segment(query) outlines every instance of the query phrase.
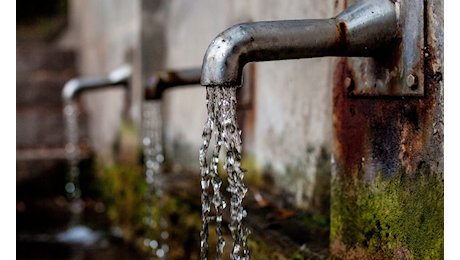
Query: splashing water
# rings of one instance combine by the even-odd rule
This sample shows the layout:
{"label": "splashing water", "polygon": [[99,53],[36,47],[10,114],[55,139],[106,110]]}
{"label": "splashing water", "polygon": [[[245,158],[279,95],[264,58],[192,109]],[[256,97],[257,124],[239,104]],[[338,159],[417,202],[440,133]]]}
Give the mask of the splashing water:
{"label": "splashing water", "polygon": [[146,231],[144,239],[144,245],[151,250],[152,254],[160,259],[166,259],[166,254],[169,250],[169,246],[164,241],[170,236],[166,230],[167,226],[167,222],[161,214],[163,206],[163,196],[162,185],[160,176],[161,172],[160,164],[165,160],[162,151],[162,134],[161,101],[150,101],[143,103],[143,141],[144,151],[143,151],[146,170],[145,180],[148,188],[144,195],[145,203],[145,214],[143,221],[146,227]]}
{"label": "splashing water", "polygon": [[[216,220],[216,233],[218,238],[217,245],[217,255],[216,259],[220,259],[223,252],[223,248],[225,244],[221,231],[222,211],[227,206],[220,191],[222,181],[218,174],[217,167],[219,160],[219,153],[223,144],[226,150],[226,159],[224,167],[228,174],[229,187],[227,189],[231,194],[230,208],[231,218],[231,222],[229,226],[234,241],[232,253],[230,255],[231,259],[237,260],[242,259],[249,259],[249,252],[247,244],[247,237],[250,231],[242,225],[242,220],[247,214],[241,204],[247,190],[243,182],[245,171],[240,167],[242,146],[241,135],[241,131],[238,127],[236,121],[236,87],[207,87],[207,92],[206,101],[208,114],[208,118],[204,126],[203,136],[203,144],[200,150],[201,184],[202,192],[201,198],[202,202],[202,230],[200,234],[201,238],[201,259],[207,259],[208,253],[208,248],[209,232],[208,227],[211,220]],[[207,164],[206,156],[212,136],[213,131],[216,143],[212,158],[211,166]],[[216,210],[216,216],[210,216],[213,203]],[[210,183],[214,192],[211,197],[209,193]]]}
{"label": "splashing water", "polygon": [[80,220],[83,207],[83,203],[81,199],[81,193],[78,180],[80,172],[78,166],[80,159],[80,150],[78,145],[79,137],[78,118],[79,112],[76,101],[67,101],[63,109],[66,125],[66,131],[67,143],[65,147],[67,158],[69,165],[69,170],[66,176],[66,181],[65,188],[67,196],[70,202],[70,207],[72,214],[71,225],[76,225]]}

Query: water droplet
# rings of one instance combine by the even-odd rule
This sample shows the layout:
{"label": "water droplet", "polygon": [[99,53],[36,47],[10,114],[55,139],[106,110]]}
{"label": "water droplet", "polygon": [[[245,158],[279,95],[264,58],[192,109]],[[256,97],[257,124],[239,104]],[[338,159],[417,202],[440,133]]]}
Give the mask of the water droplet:
{"label": "water droplet", "polygon": [[145,180],[146,180],[146,183],[150,184],[154,183],[154,181],[153,177],[147,176]]}
{"label": "water droplet", "polygon": [[161,258],[164,257],[165,253],[163,249],[158,249],[156,252],[157,256]]}
{"label": "water droplet", "polygon": [[158,242],[156,240],[152,240],[150,243],[150,247],[153,249],[156,249],[158,246]]}
{"label": "water droplet", "polygon": [[153,177],[154,173],[155,172],[151,169],[147,169],[146,174],[148,177]]}
{"label": "water droplet", "polygon": [[73,115],[73,114],[75,110],[72,105],[66,105],[64,108],[64,113],[66,116],[70,116]]}
{"label": "water droplet", "polygon": [[146,136],[143,140],[143,144],[146,146],[147,146],[151,143],[151,139],[147,137]]}
{"label": "water droplet", "polygon": [[75,150],[75,145],[71,143],[67,143],[65,146],[65,149],[67,153],[73,153]]}
{"label": "water droplet", "polygon": [[154,166],[154,162],[152,160],[148,160],[146,163],[147,168],[152,168]]}
{"label": "water droplet", "polygon": [[75,190],[75,184],[71,182],[67,182],[69,183],[66,183],[65,188],[65,190],[69,193],[73,193]]}
{"label": "water droplet", "polygon": [[158,154],[156,157],[156,160],[161,163],[162,161],[163,163],[164,158],[162,154]]}

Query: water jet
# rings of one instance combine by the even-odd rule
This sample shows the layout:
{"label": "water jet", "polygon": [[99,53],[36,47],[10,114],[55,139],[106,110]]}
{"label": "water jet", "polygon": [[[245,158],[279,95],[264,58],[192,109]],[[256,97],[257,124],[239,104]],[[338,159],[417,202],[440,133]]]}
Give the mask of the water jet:
{"label": "water jet", "polygon": [[79,224],[82,210],[83,210],[83,203],[81,197],[78,178],[80,174],[78,166],[80,159],[80,149],[78,144],[79,140],[78,117],[79,112],[77,106],[76,99],[82,92],[92,90],[116,86],[121,86],[128,87],[132,72],[130,64],[123,64],[110,72],[107,76],[93,77],[87,77],[75,78],[68,81],[64,86],[61,93],[62,99],[64,103],[64,108],[63,110],[66,123],[66,127],[67,143],[65,147],[69,164],[69,171],[67,175],[67,181],[65,188],[68,198],[71,202],[70,209],[72,213],[71,226]]}

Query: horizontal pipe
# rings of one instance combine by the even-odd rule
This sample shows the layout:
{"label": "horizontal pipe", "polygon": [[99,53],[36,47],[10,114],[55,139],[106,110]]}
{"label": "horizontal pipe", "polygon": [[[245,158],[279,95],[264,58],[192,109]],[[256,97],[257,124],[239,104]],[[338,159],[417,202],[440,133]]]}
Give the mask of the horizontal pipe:
{"label": "horizontal pipe", "polygon": [[72,100],[83,91],[100,89],[114,86],[118,85],[126,87],[128,86],[128,83],[132,73],[131,65],[127,64],[123,64],[110,72],[108,76],[102,77],[85,77],[75,78],[68,81],[64,86],[61,93],[63,100]]}
{"label": "horizontal pipe", "polygon": [[397,15],[395,4],[388,0],[364,0],[352,6],[334,18],[324,19],[290,20],[244,23],[233,26],[216,37],[209,46],[204,57],[202,68],[201,85],[208,86],[218,85],[223,86],[241,86],[242,69],[247,62],[294,59],[329,56],[359,56],[370,57],[376,55],[379,50],[388,46],[397,35]]}
{"label": "horizontal pipe", "polygon": [[169,88],[188,85],[200,84],[201,72],[201,68],[191,68],[193,69],[188,69],[173,71],[163,71],[155,73],[149,80],[145,90],[145,100],[154,100],[161,99],[164,91]]}

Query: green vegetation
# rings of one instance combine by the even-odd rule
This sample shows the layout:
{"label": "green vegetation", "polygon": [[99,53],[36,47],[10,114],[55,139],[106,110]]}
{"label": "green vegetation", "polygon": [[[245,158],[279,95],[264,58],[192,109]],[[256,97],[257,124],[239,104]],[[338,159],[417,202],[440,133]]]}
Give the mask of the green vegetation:
{"label": "green vegetation", "polygon": [[109,218],[115,226],[119,226],[123,230],[125,239],[130,240],[143,228],[142,220],[144,207],[143,206],[143,195],[147,190],[147,186],[142,175],[143,174],[142,167],[138,166],[130,166],[116,165],[105,169],[104,168],[100,178],[101,188],[105,203],[107,204],[107,213]]}
{"label": "green vegetation", "polygon": [[409,176],[402,168],[395,178],[385,179],[380,172],[378,177],[372,184],[366,184],[360,180],[356,180],[352,177],[334,180],[331,210],[331,248],[333,255],[344,259],[343,253],[351,249],[357,252],[362,250],[366,257],[381,255],[383,259],[391,258],[396,252],[403,250],[409,254],[411,259],[443,259],[444,235],[443,227],[444,223],[444,181],[441,173],[433,173],[428,169],[420,168],[414,176]]}

